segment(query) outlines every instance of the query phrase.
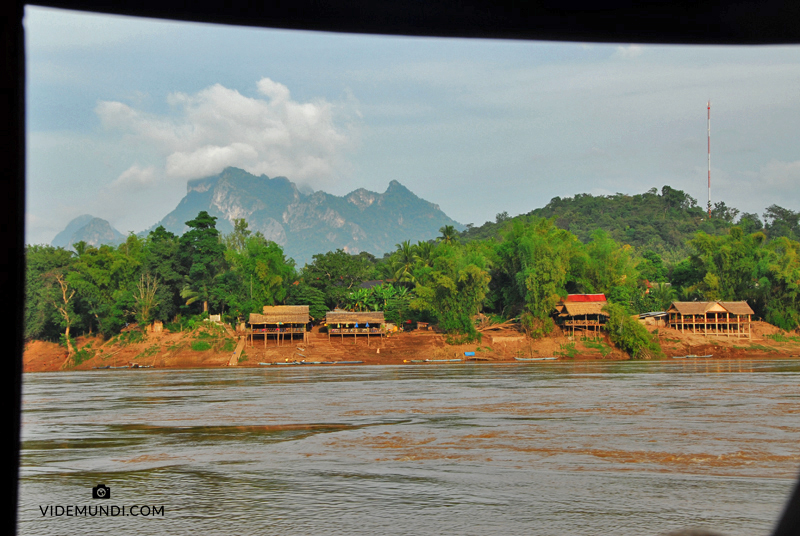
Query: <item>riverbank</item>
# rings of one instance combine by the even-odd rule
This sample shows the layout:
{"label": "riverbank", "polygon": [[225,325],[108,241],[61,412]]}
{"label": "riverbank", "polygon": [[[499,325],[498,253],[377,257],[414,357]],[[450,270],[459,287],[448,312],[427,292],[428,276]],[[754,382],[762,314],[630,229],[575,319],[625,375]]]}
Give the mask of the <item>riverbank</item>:
{"label": "riverbank", "polygon": [[[216,335],[208,335],[208,331],[148,333],[141,337],[115,337],[106,341],[99,337],[79,337],[77,343],[82,352],[77,365],[66,366],[67,350],[56,343],[33,341],[26,343],[23,358],[23,372],[39,372],[65,370],[89,370],[98,367],[134,366],[175,369],[224,367],[231,365],[242,367],[260,367],[259,363],[303,361],[361,361],[365,364],[416,364],[425,360],[471,359],[488,362],[516,362],[515,357],[524,358],[555,357],[559,360],[628,360],[629,356],[612,346],[605,334],[598,339],[571,338],[559,330],[544,339],[533,340],[521,333],[511,330],[492,330],[484,333],[481,342],[461,345],[448,345],[443,334],[420,330],[377,338],[329,337],[315,326],[305,344],[302,340],[284,341],[280,346],[273,340],[256,340],[252,347],[248,342],[239,354],[233,355],[239,339],[221,331]],[[689,355],[711,355],[715,358],[761,357],[766,358],[800,358],[800,336],[793,334],[786,335],[777,328],[763,322],[753,322],[752,339],[713,337],[683,333],[667,328],[650,328],[658,337],[667,358]],[[475,356],[464,356],[471,351]]]}

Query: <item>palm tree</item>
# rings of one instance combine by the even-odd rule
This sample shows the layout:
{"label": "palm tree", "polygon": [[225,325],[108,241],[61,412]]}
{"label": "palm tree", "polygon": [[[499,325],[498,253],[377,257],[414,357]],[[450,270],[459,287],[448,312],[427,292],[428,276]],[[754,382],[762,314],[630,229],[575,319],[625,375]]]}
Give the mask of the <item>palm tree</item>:
{"label": "palm tree", "polygon": [[676,300],[678,295],[677,291],[668,283],[664,283],[662,282],[652,287],[650,291],[653,297],[662,309],[665,310],[670,306],[672,302]]}
{"label": "palm tree", "polygon": [[363,311],[369,309],[369,302],[371,297],[371,293],[370,289],[363,288],[359,288],[349,294],[349,308],[355,311]]}
{"label": "palm tree", "polygon": [[443,242],[447,244],[452,244],[458,241],[459,232],[451,225],[446,225],[439,229],[439,232],[442,234],[439,239]]}
{"label": "palm tree", "polygon": [[377,286],[373,288],[373,294],[376,300],[376,303],[384,309],[386,308],[387,303],[389,299],[395,296],[397,292],[394,286],[390,284],[382,284],[384,285]]}
{"label": "palm tree", "polygon": [[420,241],[416,246],[415,260],[423,266],[431,266],[433,259],[433,253],[436,247],[436,245],[432,242],[424,242]]}
{"label": "palm tree", "polygon": [[393,262],[394,273],[396,281],[401,282],[408,282],[412,283],[416,280],[412,272],[416,262],[416,250],[415,246],[411,245],[410,241],[406,240],[400,244],[395,244],[398,249],[396,253],[397,256]]}

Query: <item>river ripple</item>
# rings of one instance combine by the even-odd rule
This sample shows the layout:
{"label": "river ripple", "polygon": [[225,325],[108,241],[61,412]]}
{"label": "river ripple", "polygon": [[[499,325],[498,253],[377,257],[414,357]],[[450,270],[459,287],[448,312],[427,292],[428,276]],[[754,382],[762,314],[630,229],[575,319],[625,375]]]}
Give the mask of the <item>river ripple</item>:
{"label": "river ripple", "polygon": [[[19,530],[21,534],[216,534],[587,534],[642,535],[698,526],[731,535],[767,534],[780,513],[800,466],[800,364],[796,361],[698,361],[374,367],[276,367],[189,371],[136,370],[25,374],[24,385]],[[75,517],[42,515],[41,508],[56,505],[164,505],[164,517]],[[107,501],[92,500],[92,486],[106,483],[113,496]]]}

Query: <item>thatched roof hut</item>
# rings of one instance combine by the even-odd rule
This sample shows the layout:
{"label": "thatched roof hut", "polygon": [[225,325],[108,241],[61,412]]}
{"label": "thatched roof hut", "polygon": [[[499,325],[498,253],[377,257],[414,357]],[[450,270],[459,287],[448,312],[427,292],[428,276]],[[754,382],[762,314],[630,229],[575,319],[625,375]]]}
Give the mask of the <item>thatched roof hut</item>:
{"label": "thatched roof hut", "polygon": [[575,303],[569,302],[563,303],[563,307],[561,315],[566,316],[597,315],[608,316],[608,313],[602,310],[607,302],[601,302]]}
{"label": "thatched roof hut", "polygon": [[330,340],[331,335],[349,335],[356,337],[360,335],[366,335],[368,343],[370,335],[383,337],[385,320],[383,311],[373,312],[354,312],[339,310],[327,312],[325,320],[329,339]]}
{"label": "thatched roof hut", "polygon": [[309,321],[309,305],[292,305],[290,306],[263,306],[263,314],[251,313],[249,321],[250,324],[307,324]]}
{"label": "thatched roof hut", "polygon": [[591,315],[600,315],[607,316],[609,315],[601,310],[607,304],[607,300],[604,294],[570,294],[556,305],[556,311],[560,317]]}
{"label": "thatched roof hut", "polygon": [[598,332],[601,325],[605,323],[605,319],[609,316],[603,309],[608,302],[604,294],[570,294],[556,305],[555,310],[555,314],[557,322],[572,331],[573,335],[576,328],[594,332]]}
{"label": "thatched roof hut", "polygon": [[755,313],[746,301],[728,302],[714,301],[706,302],[673,302],[667,311],[670,326],[683,332],[688,332],[705,335],[744,337],[751,338],[750,328],[751,316]]}
{"label": "thatched roof hut", "polygon": [[684,316],[695,315],[704,315],[708,313],[728,313],[732,315],[751,315],[755,313],[746,301],[728,302],[712,301],[706,302],[673,302],[666,313],[677,313]]}
{"label": "thatched roof hut", "polygon": [[309,305],[295,305],[283,306],[263,306],[262,314],[251,313],[249,319],[250,328],[249,335],[251,346],[253,345],[253,336],[257,334],[264,337],[264,344],[266,348],[267,337],[274,337],[277,345],[284,339],[291,339],[297,334],[301,334],[304,340],[307,340],[306,325],[309,321]]}
{"label": "thatched roof hut", "polygon": [[379,326],[385,322],[383,311],[373,312],[355,312],[337,310],[326,313],[325,321],[327,325],[336,324],[355,324],[364,325],[368,323],[374,326]]}

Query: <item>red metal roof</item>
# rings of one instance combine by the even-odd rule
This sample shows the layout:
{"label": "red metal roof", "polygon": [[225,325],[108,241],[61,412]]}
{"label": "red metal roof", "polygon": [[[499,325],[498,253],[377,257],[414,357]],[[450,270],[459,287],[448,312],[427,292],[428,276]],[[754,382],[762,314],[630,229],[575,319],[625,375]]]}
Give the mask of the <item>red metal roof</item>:
{"label": "red metal roof", "polygon": [[565,301],[568,302],[603,302],[607,301],[604,294],[569,294]]}

